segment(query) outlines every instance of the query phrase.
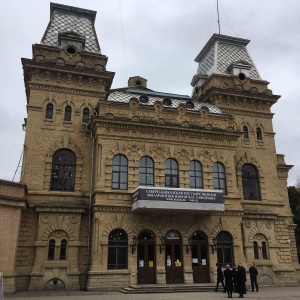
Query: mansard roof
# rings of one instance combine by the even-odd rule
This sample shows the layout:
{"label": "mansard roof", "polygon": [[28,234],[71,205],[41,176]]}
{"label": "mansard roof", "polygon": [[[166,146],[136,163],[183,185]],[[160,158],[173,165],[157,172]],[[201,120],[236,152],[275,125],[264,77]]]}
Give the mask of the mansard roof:
{"label": "mansard roof", "polygon": [[246,48],[247,45],[250,41],[246,39],[239,38],[223,35],[217,34],[213,34],[213,35],[200,52],[194,60],[199,63],[197,73],[197,75],[204,75],[208,76],[213,73],[218,74],[229,75],[228,67],[232,64],[237,62],[241,62],[250,66],[249,77],[252,79],[261,80],[259,73],[252,60]]}
{"label": "mansard roof", "polygon": [[72,33],[85,38],[85,48],[84,50],[88,52],[100,54],[101,52],[97,37],[94,26],[96,15],[96,11],[78,8],[54,3],[50,3],[50,20],[40,44],[42,44],[59,47],[59,35],[61,34]]}
{"label": "mansard roof", "polygon": [[[181,104],[186,105],[188,111],[194,112],[198,111],[203,107],[208,108],[209,112],[215,114],[222,114],[222,111],[217,107],[211,104],[207,103],[203,103],[193,102],[192,97],[185,95],[172,94],[168,93],[158,92],[148,89],[132,88],[124,88],[120,89],[112,90],[107,100],[108,101],[119,103],[129,103],[130,99],[135,98],[139,99],[143,96],[146,96],[148,101],[146,102],[140,100],[140,106],[153,106],[156,101],[162,102],[166,108],[175,109]],[[187,103],[191,103],[192,101],[192,105],[187,105]],[[165,100],[168,99],[168,101]]]}

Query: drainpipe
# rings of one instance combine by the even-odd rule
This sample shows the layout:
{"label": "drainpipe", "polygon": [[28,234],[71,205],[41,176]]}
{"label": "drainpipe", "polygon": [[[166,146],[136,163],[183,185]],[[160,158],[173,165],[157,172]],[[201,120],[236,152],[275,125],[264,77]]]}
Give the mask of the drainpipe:
{"label": "drainpipe", "polygon": [[87,290],[88,274],[88,270],[89,272],[91,261],[90,263],[91,257],[90,253],[91,243],[91,239],[92,229],[91,231],[92,225],[92,202],[93,182],[94,162],[94,152],[95,140],[92,134],[92,131],[88,129],[88,125],[86,125],[86,131],[90,133],[91,134],[92,142],[91,163],[90,184],[89,197],[88,218],[88,227],[87,248],[87,259],[86,263],[87,267],[86,266],[84,281],[84,286],[80,289],[83,290]]}

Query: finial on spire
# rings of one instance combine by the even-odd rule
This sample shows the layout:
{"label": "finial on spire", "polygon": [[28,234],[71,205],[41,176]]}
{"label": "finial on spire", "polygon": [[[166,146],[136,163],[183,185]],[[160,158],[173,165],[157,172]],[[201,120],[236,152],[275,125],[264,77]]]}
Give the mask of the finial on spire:
{"label": "finial on spire", "polygon": [[218,23],[219,35],[220,33],[220,27],[219,14],[218,1],[218,0],[217,1],[217,11],[218,19]]}

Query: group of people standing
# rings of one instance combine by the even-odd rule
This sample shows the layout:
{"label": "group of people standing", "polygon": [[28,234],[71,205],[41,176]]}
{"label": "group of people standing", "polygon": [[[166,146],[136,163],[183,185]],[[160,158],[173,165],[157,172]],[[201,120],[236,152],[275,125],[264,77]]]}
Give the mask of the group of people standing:
{"label": "group of people standing", "polygon": [[[240,262],[237,268],[235,264],[231,270],[229,265],[226,265],[226,268],[223,273],[221,266],[220,267],[217,262],[217,284],[215,290],[217,293],[220,282],[223,287],[223,293],[228,293],[228,298],[232,298],[232,293],[235,292],[239,293],[239,298],[243,298],[246,293],[246,270]],[[258,287],[257,278],[258,272],[253,262],[249,270],[252,292],[254,292],[254,285],[258,293]],[[225,278],[225,284],[223,283]]]}

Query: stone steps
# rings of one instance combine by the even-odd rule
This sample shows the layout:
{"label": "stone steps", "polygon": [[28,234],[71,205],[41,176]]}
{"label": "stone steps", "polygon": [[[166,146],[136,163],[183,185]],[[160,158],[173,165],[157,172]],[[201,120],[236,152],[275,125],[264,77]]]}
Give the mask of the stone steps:
{"label": "stone steps", "polygon": [[211,283],[206,283],[202,284],[168,284],[160,285],[156,284],[140,285],[130,285],[120,290],[120,292],[127,294],[131,294],[162,293],[174,293],[181,292],[179,293],[186,292],[201,292],[214,291],[215,287],[215,284]]}

